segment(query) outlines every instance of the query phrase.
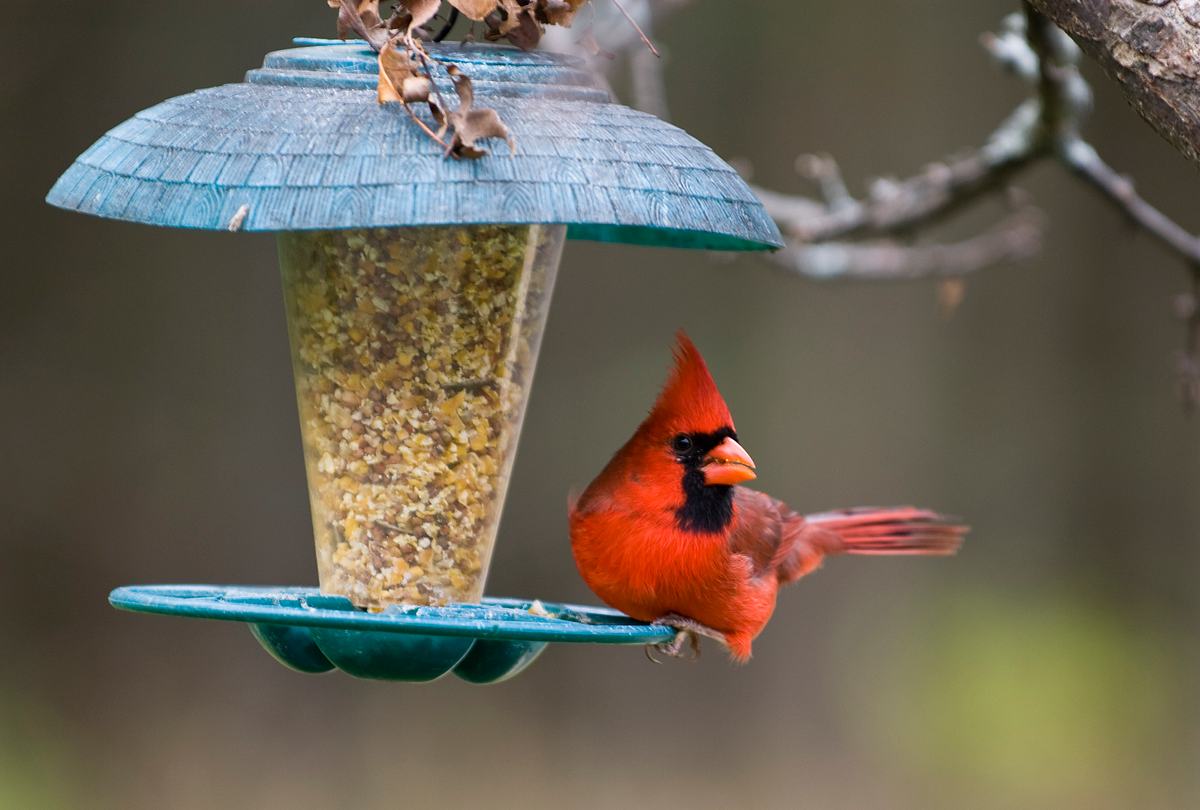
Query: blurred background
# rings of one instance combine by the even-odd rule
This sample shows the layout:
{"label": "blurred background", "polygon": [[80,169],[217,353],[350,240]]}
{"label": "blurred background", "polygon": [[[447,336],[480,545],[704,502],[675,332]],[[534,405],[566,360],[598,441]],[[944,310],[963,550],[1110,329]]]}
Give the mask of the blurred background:
{"label": "blurred background", "polygon": [[[828,285],[805,281],[761,260],[576,243],[567,246],[489,585],[489,593],[592,602],[572,563],[564,519],[567,487],[588,482],[644,415],[667,369],[672,331],[684,326],[707,356],[767,490],[806,511],[862,503],[919,502],[967,517],[975,529],[960,557],[948,560],[839,559],[785,594],[749,665],[735,668],[712,646],[698,663],[650,664],[638,649],[556,647],[517,680],[484,689],[453,680],[418,686],[300,675],[281,668],[238,626],[115,613],[104,599],[117,584],[155,582],[315,583],[315,567],[273,238],[159,230],[62,213],[41,202],[56,176],[103,131],[159,99],[238,79],[294,34],[332,36],[334,17],[320,0],[173,4],[110,0],[81,12],[20,3],[6,11],[7,74],[0,88],[5,255],[0,336],[0,807],[502,807],[1169,808],[1200,806],[1200,589],[1200,423],[1181,412],[1172,375],[1183,328],[1170,317],[1171,297],[1188,286],[1183,267],[1055,165],[1038,166],[1020,181],[1047,214],[1051,229],[1038,259],[972,276],[958,312],[944,318],[929,283]],[[878,174],[910,174],[930,160],[981,141],[1024,91],[992,65],[976,39],[1015,7],[1011,2],[838,4],[698,1],[659,31],[674,121],[775,189],[806,190],[792,168],[797,153],[832,150],[854,188]],[[1089,63],[1098,103],[1086,133],[1111,162],[1186,227],[1196,228],[1196,169],[1159,139]]]}

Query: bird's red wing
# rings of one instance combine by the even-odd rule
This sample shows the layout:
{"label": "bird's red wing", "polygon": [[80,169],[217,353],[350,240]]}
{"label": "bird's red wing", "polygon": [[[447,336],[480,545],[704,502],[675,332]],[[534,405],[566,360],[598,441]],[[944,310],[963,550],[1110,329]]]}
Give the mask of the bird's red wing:
{"label": "bird's red wing", "polygon": [[777,569],[782,561],[789,557],[796,534],[789,525],[792,518],[802,518],[781,502],[764,493],[737,486],[734,498],[734,519],[729,538],[729,546],[732,553],[744,555],[753,563],[753,576],[760,577]]}

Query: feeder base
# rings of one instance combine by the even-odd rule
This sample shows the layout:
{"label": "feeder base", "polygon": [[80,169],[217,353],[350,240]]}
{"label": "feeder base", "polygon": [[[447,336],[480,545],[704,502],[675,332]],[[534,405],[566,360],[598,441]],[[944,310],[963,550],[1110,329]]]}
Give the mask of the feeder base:
{"label": "feeder base", "polygon": [[673,639],[672,628],[641,623],[611,609],[535,602],[531,600],[487,598],[480,604],[458,604],[445,607],[394,606],[376,614],[360,610],[343,597],[323,594],[311,587],[257,587],[190,585],[153,585],[119,587],[110,594],[109,602],[119,610],[243,622],[264,648],[277,660],[297,672],[318,673],[338,669],[356,677],[415,682],[432,681],[450,672],[471,683],[495,683],[513,677],[532,663],[550,643],[587,643],[633,645],[659,644]]}

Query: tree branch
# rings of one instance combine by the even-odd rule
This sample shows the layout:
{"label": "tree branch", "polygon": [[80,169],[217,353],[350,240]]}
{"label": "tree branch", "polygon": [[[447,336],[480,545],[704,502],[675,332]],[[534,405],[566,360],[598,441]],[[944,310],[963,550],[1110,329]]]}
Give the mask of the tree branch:
{"label": "tree branch", "polygon": [[824,205],[800,196],[780,194],[760,187],[753,187],[769,213],[789,236],[802,242],[819,242],[868,235],[887,235],[933,222],[988,193],[1003,188],[1010,177],[1045,153],[1046,145],[1039,135],[1039,106],[1035,101],[1018,106],[978,150],[929,165],[923,172],[902,182],[876,181],[867,199],[860,201],[848,196],[837,205],[831,199]]}
{"label": "tree branch", "polygon": [[[1079,47],[1039,9],[1053,7],[1076,22],[1100,8],[1110,9],[1106,30],[1126,45],[1110,49],[1124,71],[1116,78],[1143,95],[1131,98],[1142,113],[1188,156],[1195,160],[1200,139],[1200,0],[1093,0],[1069,3],[1055,0],[1031,0],[1023,5],[1024,15],[1009,15],[998,34],[985,36],[982,43],[999,63],[1034,87],[1034,95],[1015,110],[978,151],[933,166],[903,183],[875,183],[866,200],[857,200],[848,193],[830,157],[804,163],[823,190],[824,201],[756,189],[789,238],[789,246],[775,257],[779,263],[813,278],[902,279],[923,276],[955,278],[993,264],[1026,258],[1038,247],[1038,220],[1018,215],[980,235],[956,244],[908,246],[891,241],[850,244],[832,240],[889,235],[929,224],[1004,186],[1025,167],[1041,159],[1055,159],[1120,209],[1135,226],[1151,235],[1186,263],[1192,274],[1192,292],[1180,295],[1176,313],[1186,326],[1185,344],[1177,367],[1185,408],[1200,406],[1200,240],[1137,194],[1131,182],[1112,169],[1079,133],[1091,105],[1091,91],[1078,69]],[[1180,38],[1178,20],[1187,20],[1189,41]],[[1138,21],[1129,22],[1132,6]],[[1086,47],[1093,40],[1077,36]],[[1129,75],[1141,77],[1131,86]],[[1172,114],[1163,118],[1163,104]]]}
{"label": "tree branch", "polygon": [[986,231],[958,242],[909,245],[891,241],[855,242],[831,242],[809,245],[792,243],[771,256],[775,262],[809,277],[863,280],[904,280],[927,277],[957,278],[997,264],[1024,260],[1036,254],[1040,248],[1042,231],[1041,218],[1033,209],[1024,209],[1001,221]]}
{"label": "tree branch", "polygon": [[1122,88],[1129,102],[1155,130],[1192,161],[1200,162],[1200,1],[1192,0],[1032,0],[1031,5],[1068,33]]}
{"label": "tree branch", "polygon": [[[1078,69],[1081,45],[1120,83],[1136,109],[1187,157],[1200,162],[1200,0],[1024,0],[1021,13],[1006,16],[998,33],[985,35],[981,41],[995,61],[1031,87],[1031,93],[977,149],[932,164],[906,181],[876,179],[861,200],[850,193],[833,158],[807,155],[797,161],[797,170],[818,185],[820,199],[754,188],[789,243],[772,258],[791,271],[819,279],[940,279],[942,303],[952,309],[963,293],[962,277],[985,267],[1026,259],[1039,248],[1043,219],[1029,204],[977,235],[956,242],[912,244],[901,240],[987,196],[1003,192],[1021,171],[1040,160],[1056,160],[1110,201],[1135,224],[1185,261],[1192,273],[1192,289],[1178,297],[1176,312],[1187,332],[1179,363],[1180,385],[1186,406],[1200,405],[1200,240],[1137,194],[1131,182],[1109,167],[1080,133],[1091,106],[1091,90]],[[637,105],[663,116],[667,110],[662,60],[650,58],[627,30],[606,44],[631,56]],[[657,17],[688,0],[629,0],[629,10],[648,30]]]}
{"label": "tree branch", "polygon": [[1119,174],[1104,162],[1092,146],[1079,139],[1071,139],[1060,145],[1060,157],[1069,168],[1113,203],[1137,226],[1153,236],[1195,268],[1200,270],[1200,238],[1190,233],[1138,195],[1129,179]]}

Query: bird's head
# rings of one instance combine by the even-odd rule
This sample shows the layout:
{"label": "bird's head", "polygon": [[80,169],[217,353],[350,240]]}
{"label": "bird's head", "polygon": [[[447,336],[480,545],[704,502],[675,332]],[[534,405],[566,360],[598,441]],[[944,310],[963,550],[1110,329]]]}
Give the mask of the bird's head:
{"label": "bird's head", "polygon": [[674,367],[651,412],[638,431],[644,464],[665,472],[669,465],[676,475],[682,474],[685,492],[714,487],[724,489],[756,478],[754,461],[738,442],[731,414],[708,370],[703,358],[686,334],[681,331],[677,335]]}

